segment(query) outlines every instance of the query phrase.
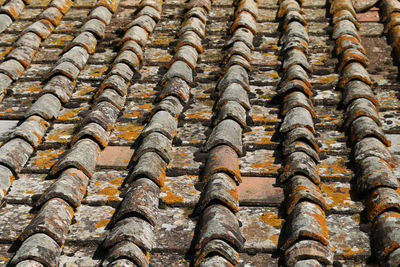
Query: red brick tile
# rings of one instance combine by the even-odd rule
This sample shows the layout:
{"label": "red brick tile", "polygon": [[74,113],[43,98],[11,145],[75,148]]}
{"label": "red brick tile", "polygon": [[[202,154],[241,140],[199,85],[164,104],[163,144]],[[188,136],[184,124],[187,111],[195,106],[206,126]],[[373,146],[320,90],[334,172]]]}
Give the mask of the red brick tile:
{"label": "red brick tile", "polygon": [[358,13],[357,16],[359,22],[379,22],[380,20],[380,18],[378,10],[369,10],[369,11],[362,13]]}
{"label": "red brick tile", "polygon": [[127,146],[108,146],[101,152],[97,162],[97,166],[106,167],[124,167],[128,166],[129,163],[132,156],[134,152],[134,150]]}
{"label": "red brick tile", "polygon": [[239,200],[241,205],[271,205],[275,206],[280,205],[284,198],[283,192],[282,188],[275,186],[276,178],[256,177],[242,177],[243,181],[239,186],[238,189]]}

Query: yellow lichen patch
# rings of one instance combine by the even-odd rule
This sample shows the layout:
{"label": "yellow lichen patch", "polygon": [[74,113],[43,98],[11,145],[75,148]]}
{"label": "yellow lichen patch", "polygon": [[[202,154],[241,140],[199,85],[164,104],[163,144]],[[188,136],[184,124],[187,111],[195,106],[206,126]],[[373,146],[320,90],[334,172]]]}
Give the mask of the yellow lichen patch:
{"label": "yellow lichen patch", "polygon": [[116,177],[116,178],[109,180],[108,183],[119,186],[120,185],[123,183],[123,177]]}
{"label": "yellow lichen patch", "polygon": [[322,160],[319,166],[319,172],[321,176],[336,177],[343,177],[343,175],[350,175],[352,172],[348,169],[346,165],[347,163],[347,159],[340,157],[331,157],[324,160]]}
{"label": "yellow lichen patch", "polygon": [[106,219],[108,218],[104,219],[101,220],[96,223],[95,228],[101,228],[107,226],[110,221],[110,219]]}
{"label": "yellow lichen patch", "polygon": [[343,254],[344,256],[348,256],[362,253],[363,251],[364,253],[364,249],[360,248],[352,250],[354,249],[352,248],[343,248]]}
{"label": "yellow lichen patch", "polygon": [[29,189],[28,189],[24,192],[27,194],[32,194],[36,191]]}
{"label": "yellow lichen patch", "polygon": [[136,140],[139,136],[144,127],[143,125],[139,124],[129,124],[125,125],[117,124],[115,127],[115,133],[116,137],[124,139],[128,141],[132,141]]}
{"label": "yellow lichen patch", "polygon": [[50,132],[46,137],[47,142],[48,141],[60,143],[64,143],[69,142],[71,138],[74,131],[74,126],[70,125],[72,126],[68,127],[55,128],[52,130]]}
{"label": "yellow lichen patch", "polygon": [[65,151],[62,149],[58,150],[50,149],[48,150],[39,150],[36,155],[31,161],[31,165],[37,168],[49,168],[53,165],[55,164],[58,159],[59,155],[60,155]]}
{"label": "yellow lichen patch", "polygon": [[71,35],[63,35],[63,36],[50,40],[49,41],[50,44],[54,45],[58,45],[63,46],[68,42],[73,39],[73,36]]}
{"label": "yellow lichen patch", "polygon": [[110,196],[115,195],[120,193],[120,192],[117,188],[113,187],[105,187],[101,189],[97,191],[96,190],[96,194],[106,195]]}
{"label": "yellow lichen patch", "polygon": [[200,143],[200,140],[196,138],[194,138],[188,143],[192,144],[196,144]]}
{"label": "yellow lichen patch", "polygon": [[355,208],[357,208],[356,207],[352,201],[351,203],[350,194],[350,188],[344,187],[335,188],[334,186],[326,184],[321,184],[321,189],[325,192],[327,200],[327,203],[330,208],[335,207],[338,209],[343,209],[344,207]]}
{"label": "yellow lichen patch", "polygon": [[12,47],[5,47],[7,48],[3,48],[0,52],[0,57],[2,58],[11,51]]}
{"label": "yellow lichen patch", "polygon": [[268,213],[263,213],[259,218],[259,220],[272,226],[277,227],[281,226],[283,219],[278,218],[278,214],[270,212],[266,212]]}
{"label": "yellow lichen patch", "polygon": [[323,75],[325,76],[321,76],[316,78],[317,82],[322,83],[331,83],[337,81],[338,79],[337,75]]}
{"label": "yellow lichen patch", "polygon": [[273,235],[268,238],[276,245],[278,244],[279,236],[280,235]]}
{"label": "yellow lichen patch", "polygon": [[96,77],[98,77],[102,75],[107,71],[108,67],[105,66],[105,67],[90,66],[89,68],[90,72],[89,70],[89,76]]}
{"label": "yellow lichen patch", "polygon": [[172,192],[171,188],[167,186],[163,186],[161,189],[161,191],[167,194],[167,195],[161,198],[168,204],[172,204],[177,202],[181,202],[183,201],[183,197],[178,195],[173,192]]}
{"label": "yellow lichen patch", "polygon": [[211,115],[211,110],[202,110],[200,111],[188,113],[186,115],[187,118],[196,119],[209,119]]}

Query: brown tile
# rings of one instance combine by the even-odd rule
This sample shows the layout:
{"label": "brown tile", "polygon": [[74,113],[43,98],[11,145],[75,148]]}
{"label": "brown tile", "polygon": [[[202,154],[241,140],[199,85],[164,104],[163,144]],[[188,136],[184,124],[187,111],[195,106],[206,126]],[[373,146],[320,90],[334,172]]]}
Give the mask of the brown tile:
{"label": "brown tile", "polygon": [[127,146],[108,146],[101,152],[99,157],[97,161],[97,166],[106,167],[127,167],[133,154],[134,150]]}
{"label": "brown tile", "polygon": [[238,190],[239,200],[241,205],[260,205],[277,206],[283,201],[284,197],[282,188],[275,186],[276,178],[256,177],[243,177],[243,182],[239,185]]}
{"label": "brown tile", "polygon": [[364,13],[358,13],[357,16],[359,22],[379,22],[380,20],[380,18],[378,10],[370,10]]}

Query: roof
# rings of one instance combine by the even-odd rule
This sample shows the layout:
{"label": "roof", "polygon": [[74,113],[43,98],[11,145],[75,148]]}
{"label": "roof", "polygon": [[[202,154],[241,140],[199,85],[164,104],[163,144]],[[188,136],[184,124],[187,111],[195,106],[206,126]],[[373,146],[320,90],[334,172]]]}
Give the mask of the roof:
{"label": "roof", "polygon": [[0,10],[0,141],[0,200],[0,265],[33,266],[225,266],[241,266],[371,266],[400,264],[398,170],[397,163],[400,152],[398,73],[397,68],[400,2],[394,0],[364,1],[336,0],[332,1],[254,0],[229,1],[225,0],[165,0],[74,0],[3,0]]}

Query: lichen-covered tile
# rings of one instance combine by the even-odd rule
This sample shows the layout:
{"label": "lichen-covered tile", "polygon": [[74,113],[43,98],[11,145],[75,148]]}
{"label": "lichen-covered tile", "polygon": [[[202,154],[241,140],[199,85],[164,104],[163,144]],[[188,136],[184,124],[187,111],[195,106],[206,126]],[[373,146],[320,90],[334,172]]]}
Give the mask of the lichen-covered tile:
{"label": "lichen-covered tile", "polygon": [[73,134],[77,126],[74,124],[63,124],[57,123],[52,126],[52,127],[50,131],[46,134],[43,144],[50,144],[54,145],[62,143],[69,143],[72,139]]}
{"label": "lichen-covered tile", "polygon": [[352,194],[351,196],[351,191],[350,184],[346,183],[334,182],[328,182],[326,183],[321,183],[320,186],[322,192],[325,200],[330,208],[330,212],[341,213],[360,213],[363,209],[363,205],[358,201],[354,200]]}
{"label": "lichen-covered tile", "polygon": [[155,97],[159,92],[157,89],[157,84],[151,82],[147,82],[145,83],[133,83],[130,87],[128,91],[129,92],[128,97],[128,98],[139,99],[144,99],[148,101],[150,101],[155,98]]}
{"label": "lichen-covered tile", "polygon": [[74,221],[70,227],[70,231],[67,236],[66,243],[70,241],[96,241],[100,242],[104,239],[106,232],[105,228],[109,223],[111,218],[114,213],[115,209],[109,206],[94,206],[82,205],[76,209]]}
{"label": "lichen-covered tile", "polygon": [[169,266],[182,267],[186,267],[190,266],[190,259],[189,259],[184,255],[178,253],[172,252],[168,253],[152,253],[150,260],[151,267],[152,266],[156,267]]}
{"label": "lichen-covered tile", "polygon": [[108,69],[108,67],[103,65],[101,65],[87,64],[81,72],[79,76],[79,78],[84,79],[88,79],[103,80],[105,77],[105,73]]}
{"label": "lichen-covered tile", "polygon": [[317,120],[315,124],[315,127],[321,129],[326,129],[339,130],[343,123],[343,113],[341,110],[337,110],[335,107],[317,106],[316,105],[315,110],[315,111],[317,115]]}
{"label": "lichen-covered tile", "polygon": [[187,110],[183,113],[185,116],[186,121],[195,122],[211,121],[213,101],[208,100],[206,101],[197,101],[194,103],[190,103]]}
{"label": "lichen-covered tile", "polygon": [[41,83],[40,81],[30,81],[28,82],[18,81],[10,87],[9,90],[13,92],[13,94],[20,95],[35,95],[39,92],[40,92],[42,88]]}
{"label": "lichen-covered tile", "polygon": [[384,26],[382,23],[370,22],[365,22],[367,23],[362,23],[360,29],[360,35],[365,36],[381,36],[383,32]]}
{"label": "lichen-covered tile", "polygon": [[38,150],[34,156],[29,160],[26,166],[27,169],[34,171],[43,173],[48,171],[57,161],[61,155],[65,152],[65,148],[61,148],[57,149],[52,148],[50,149],[42,150]]}
{"label": "lichen-covered tile", "polygon": [[400,120],[398,116],[399,116],[400,112],[398,111],[381,111],[380,114],[382,124],[382,128],[385,132],[392,133],[398,133],[400,129]]}
{"label": "lichen-covered tile", "polygon": [[60,22],[60,23],[57,27],[53,32],[54,33],[67,33],[76,31],[76,29],[79,29],[82,24],[81,21],[66,21],[64,20]]}
{"label": "lichen-covered tile", "polygon": [[258,149],[254,151],[247,152],[245,156],[239,159],[240,165],[240,169],[243,176],[276,176],[281,165],[280,159],[276,157],[274,150]]}
{"label": "lichen-covered tile", "polygon": [[318,139],[320,140],[321,145],[320,149],[324,152],[329,153],[342,153],[346,151],[348,151],[346,144],[346,139],[345,135],[342,131],[332,130],[326,130],[324,131],[319,131],[319,135]]}
{"label": "lichen-covered tile", "polygon": [[148,103],[147,101],[131,101],[133,102],[128,102],[126,106],[120,119],[127,119],[135,121],[135,120],[142,121],[147,117],[148,117],[153,107],[152,103]]}
{"label": "lichen-covered tile", "polygon": [[115,125],[110,137],[109,145],[130,145],[134,143],[141,133],[144,127],[142,123],[130,122],[117,122]]}
{"label": "lichen-covered tile", "polygon": [[123,182],[127,175],[127,171],[107,170],[100,170],[95,172],[92,178],[88,187],[87,194],[85,201],[91,205],[115,205],[121,201],[120,192],[121,194],[120,188]]}
{"label": "lichen-covered tile", "polygon": [[327,216],[327,225],[329,232],[331,246],[335,247],[335,257],[339,259],[363,257],[370,254],[370,246],[369,237],[367,233],[361,230],[366,226],[360,225],[360,214],[350,215],[341,215],[333,214]]}
{"label": "lichen-covered tile", "polygon": [[158,219],[159,223],[155,226],[155,234],[156,240],[154,249],[159,251],[167,248],[175,250],[186,250],[189,248],[194,234],[194,230],[196,223],[193,219],[189,217],[191,215],[192,211],[186,208],[167,208],[163,209],[160,209],[158,213]]}
{"label": "lichen-covered tile", "polygon": [[190,174],[198,175],[199,168],[202,164],[203,159],[201,159],[196,155],[201,152],[199,148],[195,147],[175,146],[174,145],[172,153],[172,158],[167,170],[168,175],[185,173]]}
{"label": "lichen-covered tile", "polygon": [[3,119],[22,119],[24,116],[25,111],[29,108],[34,100],[34,97],[29,96],[25,96],[21,97],[17,98],[19,99],[11,98],[7,98],[0,102],[0,118]]}
{"label": "lichen-covered tile", "polygon": [[326,158],[321,160],[321,163],[318,165],[319,169],[319,175],[320,175],[322,179],[331,179],[333,178],[338,179],[342,181],[351,179],[353,175],[353,173],[352,169],[350,169],[349,165],[349,161],[348,157],[344,155],[342,156],[331,156],[331,155]]}
{"label": "lichen-covered tile", "polygon": [[23,173],[19,174],[19,178],[14,181],[8,193],[5,198],[8,203],[19,204],[24,204],[33,205],[34,203],[41,195],[46,189],[49,186],[54,182],[46,178],[46,174],[27,174]]}
{"label": "lichen-covered tile", "polygon": [[0,209],[0,225],[1,239],[5,240],[14,241],[19,235],[22,231],[29,223],[33,216],[30,212],[31,207],[26,205],[21,205],[7,204]]}
{"label": "lichen-covered tile", "polygon": [[172,55],[166,50],[161,48],[155,48],[147,47],[144,53],[145,64],[151,65],[155,64],[159,65],[160,64],[165,64],[171,60],[172,59]]}
{"label": "lichen-covered tile", "polygon": [[380,105],[380,108],[385,109],[394,109],[392,108],[398,109],[400,106],[400,101],[398,97],[398,93],[395,88],[386,88],[376,87],[378,88],[374,88],[375,93]]}
{"label": "lichen-covered tile", "polygon": [[239,211],[238,216],[239,221],[242,223],[241,231],[243,235],[246,240],[245,244],[244,251],[252,251],[256,250],[261,251],[269,251],[271,252],[276,250],[281,229],[283,221],[278,214],[278,210],[275,208],[242,207]]}
{"label": "lichen-covered tile", "polygon": [[273,125],[277,124],[278,120],[278,108],[274,107],[267,107],[259,105],[252,105],[252,106],[249,112],[249,115],[253,123],[253,125]]}
{"label": "lichen-covered tile", "polygon": [[198,177],[191,175],[183,175],[185,176],[166,177],[164,181],[165,181],[165,185],[161,189],[160,197],[161,205],[165,204],[163,205],[178,207],[194,207],[198,201],[200,193],[195,187],[195,185],[198,181]]}
{"label": "lichen-covered tile", "polygon": [[209,128],[205,126],[198,122],[199,123],[186,123],[179,128],[178,134],[174,142],[184,146],[190,145],[191,146],[199,146],[205,143],[207,138],[206,133],[208,129]]}
{"label": "lichen-covered tile", "polygon": [[83,114],[85,114],[90,107],[91,106],[87,103],[71,103],[71,102],[67,105],[61,110],[59,115],[57,121],[65,123],[71,123],[76,122],[81,120]]}
{"label": "lichen-covered tile", "polygon": [[79,266],[84,267],[99,266],[100,262],[100,259],[94,257],[96,250],[98,246],[94,244],[85,244],[85,246],[73,245],[68,244],[64,245],[62,253],[60,257],[59,266]]}
{"label": "lichen-covered tile", "polygon": [[276,131],[273,126],[265,125],[267,126],[254,126],[250,127],[249,131],[245,131],[243,134],[243,142],[245,146],[247,148],[252,150],[256,148],[272,149],[276,149],[279,144],[280,140],[274,137],[274,135]]}

